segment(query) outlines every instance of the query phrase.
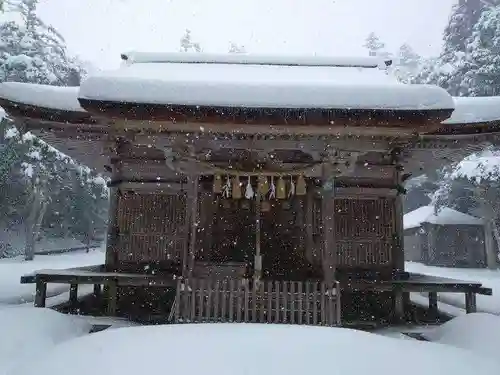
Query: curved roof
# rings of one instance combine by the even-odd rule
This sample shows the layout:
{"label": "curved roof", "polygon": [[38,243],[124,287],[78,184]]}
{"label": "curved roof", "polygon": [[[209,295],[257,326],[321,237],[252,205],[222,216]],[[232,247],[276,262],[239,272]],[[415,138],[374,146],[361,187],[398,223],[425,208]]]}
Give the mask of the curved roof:
{"label": "curved roof", "polygon": [[[125,62],[120,69],[99,73],[86,79],[80,87],[59,87],[11,82],[0,83],[0,103],[11,115],[55,122],[94,123],[101,113],[115,110],[135,111],[143,117],[155,117],[159,121],[158,108],[167,103],[183,106],[191,104],[193,115],[199,115],[195,109],[205,105],[228,106],[235,121],[245,117],[247,108],[253,106],[271,118],[272,113],[265,109],[286,109],[282,114],[293,124],[293,116],[298,121],[310,120],[313,124],[323,120],[338,120],[346,125],[352,120],[376,126],[385,126],[398,120],[404,123],[403,118],[412,123],[439,120],[451,116],[443,121],[441,129],[431,134],[470,134],[500,130],[500,97],[451,98],[442,88],[425,85],[407,85],[396,82],[382,68],[391,62],[372,57],[351,58],[343,57],[291,56],[287,57],[231,54],[172,53],[168,54],[131,52],[122,56]],[[208,117],[215,121],[224,112],[217,106]],[[332,117],[321,110],[338,107],[339,111]],[[170,120],[180,107],[170,107]],[[149,103],[146,107],[137,107],[140,102]],[[92,112],[87,112],[83,107],[91,107]],[[401,112],[406,112],[406,117],[401,117]],[[309,107],[308,115],[303,111]]]}
{"label": "curved roof", "polygon": [[500,120],[500,96],[495,96],[491,97],[454,97],[455,109],[450,118],[444,121],[443,124],[463,124],[467,123],[469,124],[489,122]]}
{"label": "curved roof", "polygon": [[15,82],[4,82],[0,84],[0,98],[6,100],[16,103],[31,105],[36,107],[59,110],[71,112],[86,112],[79,103],[78,98],[80,87],[57,87],[48,85],[36,84],[31,84]]}
{"label": "curved roof", "polygon": [[402,111],[451,110],[455,104],[445,90],[433,85],[407,85],[400,83],[380,67],[379,60],[374,58],[357,59],[341,58],[305,57],[300,56],[276,57],[238,54],[232,55],[194,54],[177,53],[162,55],[134,54],[126,55],[128,63],[116,70],[100,72],[84,81],[80,90],[80,98],[95,101],[147,104],[220,107],[231,108],[321,109],[385,110]]}

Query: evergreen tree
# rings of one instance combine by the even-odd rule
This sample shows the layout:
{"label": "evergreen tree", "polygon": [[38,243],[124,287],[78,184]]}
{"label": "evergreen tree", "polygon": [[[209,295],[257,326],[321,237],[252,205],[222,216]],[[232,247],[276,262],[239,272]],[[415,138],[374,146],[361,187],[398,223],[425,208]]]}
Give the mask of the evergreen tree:
{"label": "evergreen tree", "polygon": [[231,53],[245,53],[246,51],[244,46],[236,44],[237,43],[231,42],[230,43],[230,44],[228,52]]}
{"label": "evergreen tree", "polygon": [[180,51],[183,52],[202,52],[202,49],[199,43],[195,42],[192,40],[191,31],[187,28],[184,33],[180,40]]}
{"label": "evergreen tree", "polygon": [[395,62],[394,73],[399,80],[405,83],[413,82],[421,69],[421,59],[420,55],[415,52],[410,45],[405,43],[406,44],[401,45],[397,53],[397,57]]}
{"label": "evergreen tree", "polygon": [[481,15],[480,19],[474,26],[472,34],[468,41],[467,50],[467,71],[464,77],[462,85],[468,87],[467,94],[471,96],[491,96],[500,95],[500,5],[496,5],[485,10]]}
{"label": "evergreen tree", "polygon": [[365,44],[363,46],[369,51],[369,55],[372,56],[380,56],[383,52],[384,54],[385,47],[385,43],[383,43],[377,35],[373,32],[371,32],[367,37],[365,40]]}
{"label": "evergreen tree", "polygon": [[[456,60],[455,54],[458,52],[465,52],[467,48],[468,40],[472,35],[472,31],[474,26],[478,21],[486,5],[486,2],[482,0],[459,0],[457,4],[453,6],[451,15],[444,31],[443,40],[444,38],[444,48],[441,56],[444,63],[450,63]],[[489,2],[491,3],[495,2],[493,0]]]}
{"label": "evergreen tree", "polygon": [[39,0],[12,0],[8,2],[9,6],[8,11],[13,12],[20,16],[23,22],[19,24],[13,21],[0,23],[0,37],[3,42],[0,46],[0,81],[13,81],[57,85],[78,85],[82,71],[76,60],[68,56],[64,39],[53,27],[44,23],[36,14],[36,7]]}

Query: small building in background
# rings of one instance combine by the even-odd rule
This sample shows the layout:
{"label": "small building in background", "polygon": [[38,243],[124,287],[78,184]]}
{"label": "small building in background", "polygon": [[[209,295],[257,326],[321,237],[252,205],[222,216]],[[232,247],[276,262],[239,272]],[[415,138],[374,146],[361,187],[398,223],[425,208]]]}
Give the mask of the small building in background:
{"label": "small building in background", "polygon": [[485,242],[485,228],[483,219],[472,216],[447,207],[437,210],[432,206],[423,206],[404,215],[403,219],[404,225],[404,240],[405,260],[422,263],[431,266],[475,268],[484,268],[488,266]]}

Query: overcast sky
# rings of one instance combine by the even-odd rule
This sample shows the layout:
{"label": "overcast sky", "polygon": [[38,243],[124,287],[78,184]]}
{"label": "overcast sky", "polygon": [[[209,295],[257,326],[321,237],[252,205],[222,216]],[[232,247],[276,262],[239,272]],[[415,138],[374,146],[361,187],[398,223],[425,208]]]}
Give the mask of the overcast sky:
{"label": "overcast sky", "polygon": [[335,55],[362,55],[367,53],[361,47],[368,32],[374,31],[386,42],[391,51],[406,41],[424,56],[438,53],[442,44],[441,35],[453,3],[457,0],[42,0],[39,6],[39,14],[45,21],[54,25],[65,37],[71,51],[103,68],[118,66],[120,53],[132,50],[145,51],[178,51],[179,40],[186,29],[191,29],[193,38],[206,50],[212,52],[226,52],[231,41],[244,46],[248,52],[303,54],[312,53]]}

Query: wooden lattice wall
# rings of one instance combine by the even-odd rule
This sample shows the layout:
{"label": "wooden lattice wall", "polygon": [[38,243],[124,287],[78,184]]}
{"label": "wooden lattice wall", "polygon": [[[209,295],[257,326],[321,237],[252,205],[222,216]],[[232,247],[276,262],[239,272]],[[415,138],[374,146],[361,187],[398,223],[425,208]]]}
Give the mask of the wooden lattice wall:
{"label": "wooden lattice wall", "polygon": [[[337,268],[369,268],[388,267],[393,265],[393,256],[395,228],[395,198],[354,199],[350,198],[336,198],[335,203],[334,223],[336,255],[335,263]],[[315,246],[321,246],[322,230],[321,200],[317,198],[314,202],[313,230]]]}
{"label": "wooden lattice wall", "polygon": [[118,206],[118,245],[117,262],[124,263],[160,262],[168,261],[177,262],[182,260],[184,249],[187,244],[186,237],[187,233],[186,218],[186,197],[182,192],[168,194],[123,194],[119,197]]}
{"label": "wooden lattice wall", "polygon": [[337,249],[337,259],[336,263],[338,267],[356,267],[369,268],[375,266],[387,266],[392,264],[392,251],[394,242],[395,220],[394,199],[386,198],[379,198],[375,199],[335,199],[335,242]]}

